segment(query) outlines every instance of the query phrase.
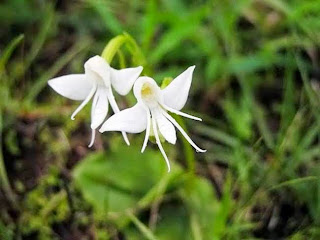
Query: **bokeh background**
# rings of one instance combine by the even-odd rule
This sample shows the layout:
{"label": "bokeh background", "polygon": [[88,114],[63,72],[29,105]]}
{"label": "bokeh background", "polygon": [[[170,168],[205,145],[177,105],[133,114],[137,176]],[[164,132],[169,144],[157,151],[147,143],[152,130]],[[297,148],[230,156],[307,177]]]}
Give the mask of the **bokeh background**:
{"label": "bokeh background", "polygon": [[[320,111],[319,86],[320,0],[119,0],[115,1],[101,0],[2,0],[0,4],[0,112],[1,145],[0,160],[1,191],[0,196],[0,240],[62,239],[67,240],[89,239],[136,240],[144,239],[153,240],[286,239],[320,239],[320,172],[319,163]],[[70,115],[79,103],[62,98],[48,87],[47,82],[51,77],[83,72],[83,64],[89,57],[100,54],[109,40],[126,32],[136,41],[136,48],[122,46],[110,64],[116,68],[144,65],[144,73],[152,76],[160,85],[162,81],[176,76],[191,65],[196,65],[190,96],[183,111],[202,117],[203,122],[177,118],[198,145],[209,150],[204,154],[197,154],[178,133],[177,145],[163,144],[174,168],[169,175],[166,171],[166,165],[156,145],[150,142],[144,155],[139,153],[145,134],[130,135],[132,146],[127,148],[119,133],[99,134],[92,149],[87,148],[90,138],[90,106],[80,113],[74,122],[70,120]],[[125,97],[116,96],[121,109],[132,106],[135,102],[132,93]]]}

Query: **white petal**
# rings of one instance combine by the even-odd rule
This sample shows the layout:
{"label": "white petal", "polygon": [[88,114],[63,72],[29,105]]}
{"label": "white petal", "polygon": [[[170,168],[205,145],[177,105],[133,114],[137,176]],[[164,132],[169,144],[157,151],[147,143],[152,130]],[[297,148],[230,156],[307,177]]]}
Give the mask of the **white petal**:
{"label": "white petal", "polygon": [[97,130],[93,129],[92,128],[91,140],[88,146],[90,149],[93,145],[95,140],[95,131]]}
{"label": "white petal", "polygon": [[108,102],[108,98],[107,93],[108,95],[107,89],[104,87],[98,87],[98,89],[95,95],[96,101],[94,100],[92,105],[91,114],[91,128],[94,129],[95,129],[100,126],[105,119],[107,115],[108,111],[108,107],[109,103]]}
{"label": "white petal", "polygon": [[[114,113],[116,113],[120,112],[119,108],[115,100],[115,98],[112,91],[111,86],[109,89],[108,97],[111,107],[112,108]],[[122,134],[125,141],[127,145],[130,145],[129,139],[128,138],[126,132],[122,131]]]}
{"label": "white petal", "polygon": [[147,145],[149,139],[151,127],[151,119],[149,109],[147,112],[147,121],[146,132],[144,141],[141,151],[141,153],[143,153]]}
{"label": "white petal", "polygon": [[76,115],[80,112],[91,99],[94,95],[95,91],[96,93],[97,86],[94,84],[90,91],[88,95],[84,100],[73,113],[71,116],[71,119],[74,120]]}
{"label": "white petal", "polygon": [[102,126],[99,131],[101,132],[110,131],[122,131],[130,133],[139,133],[145,130],[147,125],[147,113],[146,111],[141,104],[136,104],[135,106],[128,109],[126,109],[115,114],[108,119]]}
{"label": "white petal", "polygon": [[120,95],[124,95],[128,94],[130,90],[131,90],[134,83],[141,73],[143,69],[144,68],[140,66],[140,67],[133,68],[129,68],[118,70],[111,68],[111,83],[114,88]]}
{"label": "white petal", "polygon": [[170,172],[170,163],[166,154],[161,144],[161,142],[158,134],[156,121],[155,118],[152,118],[152,124],[154,133],[156,140],[156,142],[166,162],[168,168],[168,172]]}
{"label": "white petal", "polygon": [[157,109],[152,111],[152,117],[155,118],[160,132],[163,136],[169,143],[174,144],[176,143],[176,133],[175,129],[173,125],[162,113],[159,109]]}
{"label": "white petal", "polygon": [[192,76],[195,66],[191,66],[177,77],[164,89],[162,91],[163,96],[165,105],[166,105],[174,109],[178,110],[182,109],[185,104],[187,100],[192,80]]}
{"label": "white petal", "polygon": [[84,100],[88,95],[91,89],[92,89],[93,83],[86,78],[84,74],[71,74],[69,75],[62,76],[60,77],[54,78],[48,81],[49,86],[53,88],[56,92],[63,96],[73,100]]}
{"label": "white petal", "polygon": [[162,107],[168,111],[169,111],[178,115],[191,119],[199,121],[202,121],[202,119],[198,117],[196,117],[192,115],[179,111],[169,107],[164,104],[161,104]]}

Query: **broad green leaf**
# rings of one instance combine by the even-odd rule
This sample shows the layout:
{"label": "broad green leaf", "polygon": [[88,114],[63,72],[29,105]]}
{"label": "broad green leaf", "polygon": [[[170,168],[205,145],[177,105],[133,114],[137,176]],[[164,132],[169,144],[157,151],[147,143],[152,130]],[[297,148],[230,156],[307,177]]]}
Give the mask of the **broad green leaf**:
{"label": "broad green leaf", "polygon": [[129,208],[134,207],[138,202],[161,178],[164,174],[168,174],[166,171],[166,166],[161,154],[157,151],[147,149],[144,153],[140,153],[140,147],[136,146],[120,146],[115,152],[99,153],[93,154],[82,160],[74,170],[73,174],[76,183],[86,199],[92,204],[97,211],[108,212],[122,212]]}

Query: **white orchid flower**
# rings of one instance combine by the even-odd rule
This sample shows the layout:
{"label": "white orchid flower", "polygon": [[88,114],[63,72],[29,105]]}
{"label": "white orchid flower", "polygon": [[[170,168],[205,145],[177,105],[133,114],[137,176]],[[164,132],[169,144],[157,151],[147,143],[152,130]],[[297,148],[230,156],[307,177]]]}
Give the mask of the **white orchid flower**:
{"label": "white orchid flower", "polygon": [[192,76],[195,66],[191,66],[185,71],[173,80],[167,87],[162,90],[151,77],[139,77],[134,85],[134,94],[137,100],[137,104],[129,109],[126,109],[110,117],[102,126],[99,131],[101,132],[110,131],[122,131],[130,133],[139,133],[147,130],[141,152],[145,151],[150,134],[151,126],[153,131],[157,144],[168,166],[168,173],[170,170],[170,164],[167,156],[161,144],[159,135],[161,134],[169,143],[174,144],[176,143],[176,134],[175,127],[179,130],[189,143],[199,152],[205,152],[206,150],[200,149],[191,139],[179,124],[166,112],[171,112],[181,116],[200,121],[200,118],[184,113],[180,111],[186,103],[192,79]]}
{"label": "white orchid flower", "polygon": [[[131,89],[134,83],[139,76],[143,69],[140,65],[140,67],[117,70],[113,68],[100,56],[94,56],[88,60],[84,65],[85,70],[85,74],[72,74],[59,77],[49,80],[48,83],[55,91],[61,95],[70,99],[83,101],[73,113],[70,119],[74,120],[75,117],[93,97],[91,112],[91,124],[92,134],[89,148],[93,145],[95,137],[95,131],[103,122],[107,115],[109,102],[114,113],[118,113],[120,111],[116,102],[112,91],[112,87],[121,95],[126,95]],[[123,130],[122,134],[126,143],[130,145],[129,141],[125,132]]]}

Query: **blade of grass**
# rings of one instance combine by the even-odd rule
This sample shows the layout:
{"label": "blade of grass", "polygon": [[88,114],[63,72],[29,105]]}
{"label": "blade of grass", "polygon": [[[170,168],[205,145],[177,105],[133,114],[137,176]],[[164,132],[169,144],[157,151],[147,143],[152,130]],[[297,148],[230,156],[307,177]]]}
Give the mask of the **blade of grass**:
{"label": "blade of grass", "polygon": [[69,62],[79,53],[89,46],[91,41],[87,40],[85,41],[81,41],[77,43],[66,53],[50,68],[40,76],[30,88],[28,93],[26,97],[24,98],[24,102],[26,105],[30,105],[34,100],[40,92],[46,85],[48,80],[53,77]]}
{"label": "blade of grass", "polygon": [[0,77],[8,60],[11,56],[13,52],[18,45],[24,39],[24,35],[22,34],[21,34],[18,36],[13,40],[10,43],[3,52],[3,53],[0,58]]}
{"label": "blade of grass", "polygon": [[254,117],[257,124],[259,130],[261,134],[264,141],[269,149],[274,149],[274,145],[275,146],[273,137],[267,123],[267,121],[264,115],[264,113],[261,107],[257,104],[253,104]]}
{"label": "blade of grass", "polygon": [[284,82],[283,101],[281,105],[281,117],[279,138],[279,142],[281,142],[287,129],[294,118],[296,112],[295,105],[295,86],[293,80],[293,71],[294,71],[293,67],[289,63],[289,59],[293,58],[294,57],[290,55],[287,57],[288,61],[287,61],[289,66],[288,66],[285,73]]}
{"label": "blade of grass", "polygon": [[210,127],[203,125],[199,125],[195,127],[195,128],[198,133],[211,138],[222,143],[231,147],[234,147],[238,145],[239,143],[239,141],[234,137],[220,130]]}
{"label": "blade of grass", "polygon": [[1,110],[0,113],[0,171],[1,185],[2,185],[5,192],[8,196],[6,196],[10,199],[12,199],[13,195],[9,180],[8,179],[8,178],[5,166],[4,161],[2,149],[2,133],[3,123],[2,110],[0,109]]}
{"label": "blade of grass", "polygon": [[[5,192],[6,192],[8,199],[10,199],[14,204],[14,197],[10,184],[4,162],[3,151],[2,152],[3,134],[3,105],[1,104],[6,104],[6,102],[0,104],[0,174],[1,184],[3,187]],[[25,35],[20,35],[14,39],[5,49],[3,53],[0,58],[0,77],[3,81],[2,75],[5,67],[14,50],[23,39]],[[5,84],[1,87],[5,87],[6,85]],[[2,99],[3,102],[6,99]],[[5,91],[7,91],[6,88]]]}
{"label": "blade of grass", "polygon": [[38,54],[42,48],[52,28],[53,21],[55,12],[54,13],[54,9],[50,4],[45,14],[45,18],[44,18],[38,34],[37,34],[32,42],[32,44],[31,48],[29,52],[26,56],[26,60],[24,64],[24,69],[27,70]]}
{"label": "blade of grass", "polygon": [[307,69],[298,53],[296,51],[295,56],[296,62],[302,79],[304,87],[306,91],[308,98],[316,117],[320,118],[319,111],[319,99],[318,99],[316,94],[312,88],[310,82],[308,78]]}
{"label": "blade of grass", "polygon": [[123,31],[121,23],[118,20],[111,11],[109,4],[111,3],[111,1],[95,0],[87,0],[87,2],[100,16],[102,20],[105,25],[107,31],[111,31],[114,35],[118,35],[119,34]]}
{"label": "blade of grass", "polygon": [[311,181],[316,181],[320,179],[319,177],[315,176],[306,176],[308,177],[298,178],[294,179],[283,182],[270,188],[269,187],[269,191],[284,187],[297,184],[306,182]]}

